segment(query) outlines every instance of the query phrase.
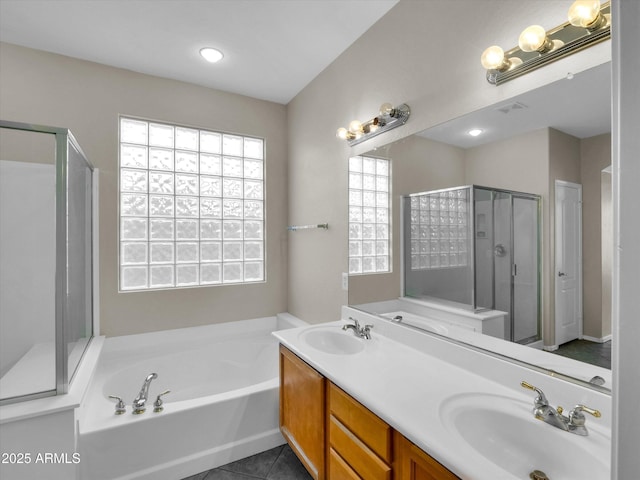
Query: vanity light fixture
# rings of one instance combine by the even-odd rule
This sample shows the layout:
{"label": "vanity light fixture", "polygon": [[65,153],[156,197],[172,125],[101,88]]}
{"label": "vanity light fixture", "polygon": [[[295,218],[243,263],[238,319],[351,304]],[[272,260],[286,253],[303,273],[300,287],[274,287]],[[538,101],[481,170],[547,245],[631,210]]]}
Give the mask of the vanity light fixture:
{"label": "vanity light fixture", "polygon": [[223,53],[219,50],[211,47],[206,47],[201,49],[200,50],[200,55],[206,60],[211,63],[216,63],[220,61],[224,57]]}
{"label": "vanity light fixture", "polygon": [[528,27],[520,34],[518,44],[520,49],[525,52],[532,52],[536,51],[542,54],[547,52],[554,48],[554,44],[548,37],[544,28],[539,25],[532,25]]}
{"label": "vanity light fixture", "polygon": [[381,105],[378,115],[370,120],[363,122],[356,120],[351,121],[348,128],[340,127],[336,132],[336,136],[341,139],[348,141],[350,146],[356,145],[384,132],[405,124],[410,116],[410,108],[406,103],[395,107],[389,103],[385,103]]}
{"label": "vanity light fixture", "polygon": [[519,35],[518,46],[504,52],[502,48],[494,45],[488,48],[482,53],[481,60],[483,67],[487,70],[486,77],[488,82],[493,84],[498,85],[605,40],[609,39],[611,35],[610,1],[601,4],[600,0],[575,0],[569,9],[568,14],[569,21],[548,31],[538,25],[530,25]]}

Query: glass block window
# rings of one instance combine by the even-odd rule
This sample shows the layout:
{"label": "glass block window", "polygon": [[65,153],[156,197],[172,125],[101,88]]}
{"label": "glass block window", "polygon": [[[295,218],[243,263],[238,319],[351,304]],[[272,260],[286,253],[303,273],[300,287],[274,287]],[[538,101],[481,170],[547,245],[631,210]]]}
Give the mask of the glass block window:
{"label": "glass block window", "polygon": [[263,139],[120,117],[119,246],[120,289],[124,291],[259,282],[265,279],[264,144]]}
{"label": "glass block window", "polygon": [[410,196],[410,242],[411,270],[418,270],[459,267],[468,266],[470,249],[469,216],[470,190],[466,188],[447,191],[414,195]]}
{"label": "glass block window", "polygon": [[353,156],[349,161],[349,274],[362,274],[390,272],[391,259],[391,224],[390,220],[391,194],[391,160],[364,156]]}

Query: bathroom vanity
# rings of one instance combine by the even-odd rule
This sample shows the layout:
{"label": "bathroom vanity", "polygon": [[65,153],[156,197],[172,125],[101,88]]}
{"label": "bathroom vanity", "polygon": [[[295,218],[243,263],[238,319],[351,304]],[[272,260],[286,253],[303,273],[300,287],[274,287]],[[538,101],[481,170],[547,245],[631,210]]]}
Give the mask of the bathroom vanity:
{"label": "bathroom vanity", "polygon": [[280,411],[281,431],[296,454],[316,480],[334,479],[415,480],[435,478],[445,480],[459,478],[360,403],[314,369],[281,344],[280,351],[281,389],[280,394]]}
{"label": "bathroom vanity", "polygon": [[[335,322],[274,333],[280,342],[280,421],[282,434],[315,479],[465,479],[484,480],[528,478],[534,470],[545,472],[549,479],[610,478],[610,395],[551,377],[547,374],[517,365],[428,333],[421,333],[386,319],[353,310],[346,317],[357,315],[361,325],[372,324],[370,340],[343,329],[346,321]],[[602,411],[602,418],[586,418],[589,436],[578,436],[536,419],[532,412],[535,394],[521,387],[522,380],[535,385],[546,394],[553,408],[563,404],[567,411],[574,405],[580,404]]]}

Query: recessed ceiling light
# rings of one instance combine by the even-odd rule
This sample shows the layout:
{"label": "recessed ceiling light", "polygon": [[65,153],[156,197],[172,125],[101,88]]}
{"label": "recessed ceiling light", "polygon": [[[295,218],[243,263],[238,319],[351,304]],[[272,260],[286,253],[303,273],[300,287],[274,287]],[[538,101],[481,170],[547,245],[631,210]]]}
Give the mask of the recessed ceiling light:
{"label": "recessed ceiling light", "polygon": [[469,135],[475,137],[480,135],[484,131],[481,129],[474,128],[476,129],[472,129],[467,132]]}
{"label": "recessed ceiling light", "polygon": [[208,62],[215,63],[219,61],[224,57],[223,53],[219,50],[209,47],[201,48],[200,52],[201,56],[207,60]]}

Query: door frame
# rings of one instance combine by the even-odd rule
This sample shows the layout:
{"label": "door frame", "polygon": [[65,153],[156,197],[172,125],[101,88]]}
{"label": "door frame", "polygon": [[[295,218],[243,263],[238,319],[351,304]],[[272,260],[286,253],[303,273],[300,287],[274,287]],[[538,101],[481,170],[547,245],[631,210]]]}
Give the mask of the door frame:
{"label": "door frame", "polygon": [[578,284],[577,288],[579,312],[578,327],[578,339],[583,339],[583,284],[582,251],[582,238],[583,234],[582,223],[582,185],[580,184],[561,180],[555,180],[554,191],[554,248],[553,271],[554,311],[554,350],[559,347],[558,338],[559,338],[558,325],[556,319],[558,315],[558,307],[557,296],[559,283],[557,281],[558,266],[557,263],[557,254],[559,243],[557,223],[558,219],[557,213],[559,206],[558,197],[557,193],[559,188],[566,187],[577,188],[579,193],[578,204],[579,202],[579,215],[577,221],[578,225],[577,242],[578,262],[576,275]]}

